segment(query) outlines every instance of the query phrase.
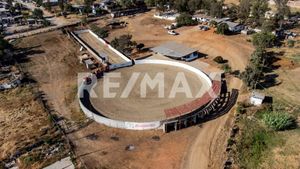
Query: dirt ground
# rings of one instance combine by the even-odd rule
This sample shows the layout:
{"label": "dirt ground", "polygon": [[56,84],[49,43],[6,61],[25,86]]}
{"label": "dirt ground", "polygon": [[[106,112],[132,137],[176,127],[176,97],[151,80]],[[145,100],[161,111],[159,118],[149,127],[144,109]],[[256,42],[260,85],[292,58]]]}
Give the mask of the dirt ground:
{"label": "dirt ground", "polygon": [[[213,30],[207,31],[200,31],[197,26],[187,27],[183,27],[175,30],[180,34],[177,36],[169,35],[164,27],[172,22],[157,19],[153,18],[155,11],[151,11],[144,14],[139,14],[134,17],[130,17],[117,18],[120,20],[127,22],[128,24],[126,28],[112,30],[107,40],[110,41],[116,37],[125,34],[131,34],[134,40],[138,43],[144,43],[146,48],[154,47],[169,41],[174,41],[185,44],[186,46],[198,49],[199,52],[208,56],[209,59],[213,58],[217,56],[221,56],[228,60],[232,68],[242,70],[246,64],[250,55],[253,50],[251,43],[246,41],[248,36],[240,35],[224,36],[215,34]],[[105,26],[106,21],[102,20],[97,22],[100,26]]]}
{"label": "dirt ground", "polygon": [[[94,90],[98,98],[91,98],[91,102],[98,111],[103,113],[104,115],[113,119],[117,119],[129,121],[152,121],[165,120],[166,116],[163,110],[174,107],[193,101],[199,97],[195,96],[199,93],[200,98],[209,88],[209,83],[204,80],[199,78],[193,73],[185,69],[163,65],[158,65],[144,64],[142,65],[136,65],[132,67],[125,68],[114,71],[111,73],[120,73],[120,78],[110,78],[111,83],[120,83],[120,88],[111,89],[110,91],[116,93],[116,97],[112,98],[104,98],[104,78],[100,79],[94,89]],[[157,86],[155,89],[146,88],[146,97],[142,97],[141,86],[145,80],[145,77],[153,78],[162,73],[163,78],[161,79],[163,83],[163,89],[164,95],[162,99],[159,95],[160,90]],[[177,77],[177,75],[185,78],[191,95],[191,97],[179,91],[173,98],[171,95],[171,91]],[[120,97],[128,84],[129,80],[134,73],[141,73],[133,86],[132,90],[126,98]],[[108,73],[105,77],[109,77]]]}
{"label": "dirt ground", "polygon": [[[51,127],[51,125],[48,120],[47,113],[43,109],[42,105],[38,101],[34,100],[34,97],[31,91],[30,87],[26,87],[19,89],[15,89],[8,92],[0,93],[0,100],[1,98],[0,107],[0,133],[2,137],[0,139],[0,161],[14,153],[18,147],[20,147],[36,137],[40,136],[41,132],[40,129],[44,128]],[[33,118],[35,119],[33,122]],[[32,123],[28,122],[32,121]]]}
{"label": "dirt ground", "polygon": [[[49,116],[40,100],[35,92],[35,87],[28,84],[9,91],[2,91],[0,94],[0,136],[1,134],[0,143],[0,168],[2,168],[3,162],[9,162],[13,156],[16,163],[20,169],[27,168],[41,168],[48,165],[66,155],[67,152],[61,132],[57,130],[49,118]],[[53,151],[54,148],[58,150]]]}
{"label": "dirt ground", "polygon": [[[215,166],[219,169],[223,162],[223,153],[225,149],[226,138],[228,131],[227,126],[231,120],[231,114],[227,114],[215,120],[205,123],[200,127],[196,126],[176,132],[165,134],[160,131],[144,131],[137,132],[110,128],[94,123],[76,132],[69,134],[69,136],[74,143],[76,153],[80,158],[84,164],[91,168],[98,168],[102,166],[108,168],[164,168],[168,169],[175,168],[212,168],[209,166]],[[45,34],[24,38],[19,45],[22,47],[34,47],[26,66],[31,74],[38,82],[42,91],[44,91],[49,102],[53,105],[53,109],[60,115],[71,120],[83,118],[78,107],[74,92],[76,91],[77,77],[77,72],[84,71],[83,66],[79,65],[77,58],[79,46],[72,42],[64,35],[59,32],[51,32]],[[201,32],[195,27],[186,27],[176,30],[181,34],[178,36],[169,36],[164,28],[165,22],[158,20],[152,18],[154,12],[138,15],[130,19],[124,18],[128,23],[128,27],[124,29],[114,30],[109,37],[110,40],[116,36],[126,33],[132,34],[134,39],[139,43],[143,43],[148,47],[153,47],[167,41],[174,40],[198,49],[202,53],[207,54],[207,59],[202,58],[198,60],[214,65],[212,59],[216,56],[220,55],[229,60],[229,63],[234,70],[244,68],[249,56],[253,49],[244,36],[239,35],[227,37],[214,34],[213,31]],[[240,88],[242,83],[236,79],[229,80],[229,87]],[[132,144],[136,147],[133,151],[125,151],[125,146]],[[158,135],[161,139],[156,142],[152,137]],[[118,139],[111,136],[117,136],[120,141],[113,141]],[[216,156],[221,158],[214,158]]]}
{"label": "dirt ground", "polygon": [[78,46],[59,31],[55,31],[22,39],[18,46],[18,47],[30,49],[28,56],[29,60],[22,65],[38,83],[40,90],[44,92],[47,99],[51,104],[56,113],[67,119],[78,120],[83,117],[76,100],[75,100],[77,92],[77,73],[86,71],[83,66],[79,64],[79,60],[77,58],[79,55],[78,51]]}

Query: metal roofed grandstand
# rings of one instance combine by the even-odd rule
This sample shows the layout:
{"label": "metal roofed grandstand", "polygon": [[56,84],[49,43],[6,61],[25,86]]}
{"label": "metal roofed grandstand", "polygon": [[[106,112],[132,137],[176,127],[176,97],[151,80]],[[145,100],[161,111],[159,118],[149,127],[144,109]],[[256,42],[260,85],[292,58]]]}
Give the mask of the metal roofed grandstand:
{"label": "metal roofed grandstand", "polygon": [[155,47],[151,49],[153,52],[159,53],[166,56],[176,59],[182,59],[187,57],[191,57],[191,55],[197,55],[197,49],[190,48],[178,43],[174,42],[168,42],[156,47]]}

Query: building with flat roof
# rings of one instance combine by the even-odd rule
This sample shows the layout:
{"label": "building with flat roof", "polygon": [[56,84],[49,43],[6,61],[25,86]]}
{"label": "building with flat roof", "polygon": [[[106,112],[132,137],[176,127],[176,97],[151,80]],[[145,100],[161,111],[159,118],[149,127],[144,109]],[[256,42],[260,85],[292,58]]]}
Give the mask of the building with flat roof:
{"label": "building with flat roof", "polygon": [[254,91],[254,92],[251,93],[250,99],[250,103],[256,106],[258,106],[262,104],[265,98],[265,95],[261,93],[259,93]]}
{"label": "building with flat roof", "polygon": [[174,42],[168,42],[156,47],[155,47],[151,49],[153,52],[158,53],[165,56],[169,57],[173,59],[179,60],[190,61],[195,59],[198,58],[198,50],[193,48],[186,47],[185,45]]}

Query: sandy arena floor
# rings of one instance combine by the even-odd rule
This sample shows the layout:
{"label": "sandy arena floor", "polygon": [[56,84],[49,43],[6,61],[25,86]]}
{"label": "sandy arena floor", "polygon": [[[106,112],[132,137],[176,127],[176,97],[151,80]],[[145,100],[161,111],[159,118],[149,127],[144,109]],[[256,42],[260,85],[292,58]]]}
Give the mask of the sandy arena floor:
{"label": "sandy arena floor", "polygon": [[[103,85],[104,81],[103,77],[98,83],[94,90],[99,98],[92,98],[91,101],[95,108],[104,115],[114,119],[133,121],[152,121],[165,119],[164,109],[170,108],[184,104],[194,100],[196,95],[199,93],[204,94],[209,88],[209,83],[203,79],[199,78],[192,72],[181,68],[162,65],[144,65],[136,65],[132,67],[125,68],[114,71],[113,73],[121,73],[121,78],[110,78],[111,82],[120,84],[120,88],[111,88],[109,91],[117,93],[116,98],[104,98]],[[141,85],[144,78],[148,74],[152,79],[159,73],[163,73],[164,87],[164,98],[160,98],[158,93],[159,93],[158,87],[152,90],[147,86],[146,96],[144,99],[141,95]],[[178,73],[184,76],[188,84],[193,97],[189,98],[185,93],[177,93],[172,99],[170,96],[172,87]],[[122,98],[120,97],[133,73],[140,73],[140,74],[132,90],[127,98]],[[182,87],[181,83],[178,87]]]}

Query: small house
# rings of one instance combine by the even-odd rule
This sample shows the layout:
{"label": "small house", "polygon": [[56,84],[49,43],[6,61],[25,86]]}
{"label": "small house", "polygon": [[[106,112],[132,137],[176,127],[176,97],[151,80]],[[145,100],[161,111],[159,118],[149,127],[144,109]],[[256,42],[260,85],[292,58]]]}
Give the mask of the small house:
{"label": "small house", "polygon": [[256,92],[252,92],[250,99],[250,103],[256,106],[260,106],[263,102],[265,98],[265,95],[261,93]]}
{"label": "small house", "polygon": [[228,26],[230,31],[233,32],[240,32],[244,29],[244,25],[243,25],[239,23],[227,21],[225,21],[221,23],[226,23]]}
{"label": "small house", "polygon": [[83,61],[86,66],[87,69],[92,69],[96,68],[95,64],[94,63],[91,59],[87,59]]}
{"label": "small house", "polygon": [[199,57],[197,49],[190,48],[185,46],[185,45],[174,42],[168,42],[156,47],[155,47],[151,49],[152,51],[176,60],[192,61],[193,60]]}

